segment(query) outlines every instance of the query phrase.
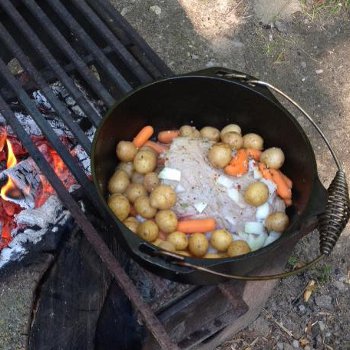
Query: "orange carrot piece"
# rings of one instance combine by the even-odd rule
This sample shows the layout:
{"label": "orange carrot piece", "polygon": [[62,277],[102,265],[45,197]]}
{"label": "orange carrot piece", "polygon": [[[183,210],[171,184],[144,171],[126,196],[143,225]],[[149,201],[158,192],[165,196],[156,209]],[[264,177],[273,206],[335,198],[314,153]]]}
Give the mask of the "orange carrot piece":
{"label": "orange carrot piece", "polygon": [[144,145],[145,146],[147,146],[151,148],[159,154],[165,152],[169,149],[168,146],[164,145],[151,141],[147,141]]}
{"label": "orange carrot piece", "polygon": [[154,131],[153,127],[151,126],[145,126],[145,127],[140,130],[140,131],[133,140],[133,144],[138,148],[142,147],[150,138],[153,135]]}
{"label": "orange carrot piece", "polygon": [[158,141],[162,143],[168,144],[172,142],[174,138],[178,137],[180,133],[179,130],[166,130],[168,131],[163,131],[159,132],[158,137]]}
{"label": "orange carrot piece", "polygon": [[232,176],[240,176],[244,174],[248,171],[248,157],[247,153],[244,149],[240,149],[232,159],[229,164],[229,165],[224,168],[225,173]]}
{"label": "orange carrot piece", "polygon": [[272,176],[272,180],[274,181],[277,186],[277,193],[281,198],[286,199],[291,199],[292,195],[291,190],[288,186],[283,177],[280,171],[279,171],[275,169],[270,169],[270,172]]}
{"label": "orange carrot piece", "polygon": [[280,172],[284,180],[289,188],[292,188],[293,184],[291,179],[287,177],[284,173]]}
{"label": "orange carrot piece", "polygon": [[292,199],[284,199],[284,202],[287,207],[292,205]]}
{"label": "orange carrot piece", "polygon": [[259,162],[258,167],[259,169],[262,174],[262,175],[265,179],[272,180],[272,176],[269,169],[264,165],[266,164],[260,163]]}
{"label": "orange carrot piece", "polygon": [[185,233],[203,233],[215,230],[216,226],[216,220],[212,218],[208,218],[204,219],[192,219],[179,221],[177,227],[177,231],[179,231]]}
{"label": "orange carrot piece", "polygon": [[246,150],[248,157],[249,157],[257,161],[261,160],[260,159],[261,153],[263,153],[259,150],[250,148],[247,148]]}

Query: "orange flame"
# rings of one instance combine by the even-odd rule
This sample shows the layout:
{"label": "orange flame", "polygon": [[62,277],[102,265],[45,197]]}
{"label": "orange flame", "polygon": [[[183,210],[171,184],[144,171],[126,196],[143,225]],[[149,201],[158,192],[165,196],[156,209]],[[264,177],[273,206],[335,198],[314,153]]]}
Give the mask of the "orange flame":
{"label": "orange flame", "polygon": [[0,134],[0,152],[2,151],[5,145],[6,140],[7,138],[7,134],[6,129],[2,128],[1,128],[3,132],[4,133]]}
{"label": "orange flame", "polygon": [[[6,139],[7,148],[8,152],[7,161],[7,168],[11,168],[15,166],[17,164],[17,160],[13,151],[12,145],[8,139]],[[9,193],[9,191],[16,190],[16,187],[11,177],[8,177],[8,181],[7,182],[1,189],[0,193],[1,197],[5,200],[9,200],[9,198],[5,195]]]}

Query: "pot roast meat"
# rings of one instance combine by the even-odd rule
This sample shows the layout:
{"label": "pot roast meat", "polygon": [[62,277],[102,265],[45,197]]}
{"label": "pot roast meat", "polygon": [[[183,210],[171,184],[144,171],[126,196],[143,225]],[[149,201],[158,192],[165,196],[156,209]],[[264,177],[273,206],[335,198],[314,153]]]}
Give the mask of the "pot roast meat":
{"label": "pot roast meat", "polygon": [[[246,222],[256,222],[256,208],[249,205],[244,201],[243,195],[247,186],[253,182],[258,181],[254,177],[254,163],[250,164],[248,173],[240,177],[233,177],[225,175],[222,170],[213,168],[209,163],[207,157],[208,151],[213,142],[206,139],[178,137],[172,143],[170,149],[165,156],[165,166],[171,168],[177,169],[181,171],[181,178],[180,182],[167,180],[162,180],[163,183],[171,185],[177,191],[177,202],[174,208],[173,208],[179,218],[195,218],[212,217],[216,219],[218,228],[225,228],[232,233],[244,231],[244,226]],[[284,211],[285,207],[284,203],[276,194],[276,188],[273,182],[262,179],[268,185],[270,192],[269,200],[270,212],[277,211]],[[231,198],[229,189],[218,183],[219,177],[226,177],[229,182],[232,181],[231,189]],[[238,194],[234,189],[238,190],[239,194],[239,198],[232,199],[232,191]],[[255,170],[255,177],[257,173]]]}

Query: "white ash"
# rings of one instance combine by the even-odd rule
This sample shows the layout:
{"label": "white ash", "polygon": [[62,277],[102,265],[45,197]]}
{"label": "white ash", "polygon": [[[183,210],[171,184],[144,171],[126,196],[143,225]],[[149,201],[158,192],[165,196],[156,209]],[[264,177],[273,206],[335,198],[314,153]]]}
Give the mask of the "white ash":
{"label": "white ash", "polygon": [[79,144],[73,149],[73,153],[77,158],[82,166],[84,170],[87,175],[91,175],[91,163],[89,155],[86,152],[80,144]]}

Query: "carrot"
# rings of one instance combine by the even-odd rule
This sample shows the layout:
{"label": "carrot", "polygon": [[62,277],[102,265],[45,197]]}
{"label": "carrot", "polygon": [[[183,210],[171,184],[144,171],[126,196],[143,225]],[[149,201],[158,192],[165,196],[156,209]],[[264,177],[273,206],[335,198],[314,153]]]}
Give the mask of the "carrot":
{"label": "carrot", "polygon": [[144,126],[146,127],[142,128],[133,140],[133,144],[138,148],[142,147],[150,138],[153,135],[154,131],[153,127],[151,126]]}
{"label": "carrot", "polygon": [[259,163],[258,166],[259,169],[262,174],[262,175],[265,179],[272,180],[272,176],[269,169],[266,167],[264,163]]}
{"label": "carrot", "polygon": [[259,150],[250,148],[247,148],[246,150],[248,157],[249,157],[257,161],[261,160],[260,159],[261,153],[263,153]]}
{"label": "carrot", "polygon": [[283,177],[281,172],[275,169],[270,169],[270,174],[271,172],[273,183],[274,181],[277,186],[277,193],[281,198],[286,199],[291,199],[292,196],[291,191]]}
{"label": "carrot", "polygon": [[165,152],[169,149],[168,146],[164,145],[151,141],[147,141],[144,145],[145,146],[147,146],[151,148],[159,154]]}
{"label": "carrot", "polygon": [[289,188],[293,188],[292,187],[293,184],[291,179],[286,176],[286,175],[281,172],[280,172],[284,180]]}
{"label": "carrot", "polygon": [[284,199],[284,202],[287,207],[292,205],[292,200],[290,199]]}
{"label": "carrot", "polygon": [[232,176],[240,176],[244,174],[248,171],[248,157],[247,153],[244,149],[240,149],[232,159],[229,164],[224,169],[225,173]]}
{"label": "carrot", "polygon": [[178,131],[180,130],[166,130],[168,131],[163,131],[159,132],[158,137],[158,141],[162,143],[168,144],[172,142],[174,138],[178,137],[180,132]]}
{"label": "carrot", "polygon": [[211,231],[215,229],[216,227],[216,220],[212,218],[208,218],[206,219],[192,219],[179,221],[177,227],[177,231],[179,231],[185,233],[198,233],[196,232],[202,233]]}

